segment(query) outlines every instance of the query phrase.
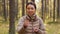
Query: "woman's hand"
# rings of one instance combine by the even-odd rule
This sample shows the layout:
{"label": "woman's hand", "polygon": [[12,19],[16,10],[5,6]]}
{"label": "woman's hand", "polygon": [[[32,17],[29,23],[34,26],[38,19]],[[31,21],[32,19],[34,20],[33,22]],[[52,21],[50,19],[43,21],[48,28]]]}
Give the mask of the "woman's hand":
{"label": "woman's hand", "polygon": [[29,24],[29,20],[26,19],[24,22],[24,27],[26,28]]}
{"label": "woman's hand", "polygon": [[39,30],[39,28],[35,27],[34,28],[34,32],[38,32]]}

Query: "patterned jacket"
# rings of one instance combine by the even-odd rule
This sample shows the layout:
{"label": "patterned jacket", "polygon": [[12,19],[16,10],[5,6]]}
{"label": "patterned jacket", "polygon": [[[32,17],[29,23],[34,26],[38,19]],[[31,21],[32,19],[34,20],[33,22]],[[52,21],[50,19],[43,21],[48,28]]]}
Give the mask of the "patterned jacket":
{"label": "patterned jacket", "polygon": [[[19,20],[17,28],[17,32],[20,34],[46,34],[45,25],[44,27],[43,21],[40,17],[36,16],[34,16],[35,18],[34,19],[36,20],[32,20],[32,18],[29,22],[29,23],[28,27],[24,28],[23,23],[24,25],[24,20],[29,19],[27,20],[31,19],[26,15],[22,17],[19,19]],[[39,31],[37,32],[33,32],[33,28],[35,27],[39,28]]]}

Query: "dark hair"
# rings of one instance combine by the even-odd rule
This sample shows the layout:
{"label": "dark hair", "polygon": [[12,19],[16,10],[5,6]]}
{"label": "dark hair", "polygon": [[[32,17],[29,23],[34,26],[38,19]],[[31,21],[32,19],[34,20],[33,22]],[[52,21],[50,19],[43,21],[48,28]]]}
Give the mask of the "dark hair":
{"label": "dark hair", "polygon": [[26,5],[26,9],[29,4],[33,5],[36,10],[36,4],[33,2],[28,2]]}

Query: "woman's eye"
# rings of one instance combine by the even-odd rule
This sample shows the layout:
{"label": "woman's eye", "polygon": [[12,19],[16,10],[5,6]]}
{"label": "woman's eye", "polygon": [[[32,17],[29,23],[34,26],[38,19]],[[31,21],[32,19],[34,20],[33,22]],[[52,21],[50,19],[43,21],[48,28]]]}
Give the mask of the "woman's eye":
{"label": "woman's eye", "polygon": [[34,9],[32,8],[31,8],[32,10]]}
{"label": "woman's eye", "polygon": [[31,9],[32,10],[35,8],[27,8],[29,11]]}
{"label": "woman's eye", "polygon": [[26,8],[29,10],[31,8]]}

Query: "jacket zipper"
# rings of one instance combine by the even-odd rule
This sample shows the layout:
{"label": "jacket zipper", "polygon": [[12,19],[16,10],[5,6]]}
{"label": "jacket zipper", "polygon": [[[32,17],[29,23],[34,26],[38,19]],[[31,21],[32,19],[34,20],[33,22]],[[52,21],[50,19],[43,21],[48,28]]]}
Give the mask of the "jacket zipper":
{"label": "jacket zipper", "polygon": [[33,21],[32,23],[32,34],[33,34]]}

